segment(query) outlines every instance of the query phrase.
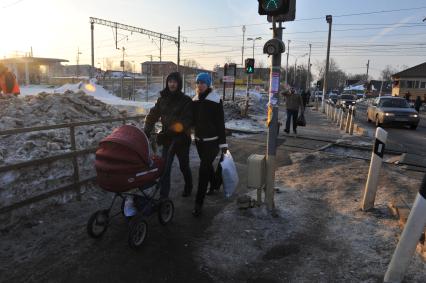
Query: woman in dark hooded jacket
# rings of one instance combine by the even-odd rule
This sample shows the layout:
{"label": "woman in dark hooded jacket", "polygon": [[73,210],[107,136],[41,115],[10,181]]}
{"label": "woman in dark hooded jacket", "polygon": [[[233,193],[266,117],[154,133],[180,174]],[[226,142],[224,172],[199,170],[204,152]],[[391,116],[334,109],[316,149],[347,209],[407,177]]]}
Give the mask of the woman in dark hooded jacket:
{"label": "woman in dark hooded jacket", "polygon": [[220,150],[226,152],[227,148],[225,132],[224,114],[223,105],[219,94],[213,91],[211,87],[211,79],[209,74],[205,73],[201,73],[196,77],[197,93],[193,100],[193,109],[194,115],[193,120],[194,124],[196,148],[200,158],[199,179],[195,205],[194,209],[192,213],[197,218],[200,214],[209,181],[212,187],[211,190],[217,185],[217,180],[215,180],[215,172],[212,164]]}

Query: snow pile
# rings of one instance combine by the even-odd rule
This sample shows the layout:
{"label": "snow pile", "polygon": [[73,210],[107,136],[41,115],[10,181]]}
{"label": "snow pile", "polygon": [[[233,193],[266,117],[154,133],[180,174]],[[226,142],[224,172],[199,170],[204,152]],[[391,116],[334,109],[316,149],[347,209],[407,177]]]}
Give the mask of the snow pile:
{"label": "snow pile", "polygon": [[[218,282],[225,281],[229,278],[253,278],[253,282],[271,281],[275,282],[376,282],[382,280],[386,269],[396,245],[397,236],[400,232],[397,221],[392,217],[386,206],[392,199],[402,197],[411,202],[416,193],[422,176],[418,173],[408,173],[398,168],[387,166],[382,172],[376,202],[376,209],[368,213],[360,211],[360,204],[368,170],[368,162],[331,156],[321,152],[314,153],[296,153],[291,155],[292,165],[278,168],[276,172],[276,183],[278,190],[275,195],[275,204],[278,216],[273,218],[263,207],[246,210],[238,210],[235,204],[228,205],[225,210],[216,216],[200,245],[198,256],[204,264],[203,268]],[[414,256],[406,275],[407,282],[426,282],[425,264],[418,256]],[[251,192],[250,197],[255,198],[256,192]]]}
{"label": "snow pile", "polygon": [[227,100],[223,102],[225,116],[226,128],[236,130],[250,132],[261,132],[266,130],[266,115],[267,109],[266,105],[267,101],[267,97],[263,97],[259,100],[255,98],[250,97],[248,111],[248,117],[244,117],[242,114],[244,111],[246,103],[246,97],[242,95],[235,95],[235,101]]}
{"label": "snow pile", "polygon": [[[65,91],[64,94],[54,94],[42,93],[32,96],[4,98],[0,100],[0,130],[47,125],[63,124],[71,122],[100,120],[110,118],[128,117],[126,112],[104,103],[82,92],[75,93],[70,91]],[[8,171],[0,174],[0,207],[64,186],[72,182],[73,170],[71,159],[57,161],[43,165],[23,168],[15,171]],[[21,134],[2,136],[0,146],[0,165],[16,164],[21,162],[43,158],[69,152],[71,149],[70,128],[60,129],[25,133]],[[75,132],[77,150],[96,147],[100,140],[107,135],[116,127],[122,124],[121,122],[76,127]],[[94,175],[94,154],[78,158],[81,179]]]}
{"label": "snow pile", "polygon": [[122,99],[112,94],[106,90],[100,85],[96,84],[94,80],[92,80],[88,83],[80,82],[76,84],[66,84],[54,90],[55,93],[64,93],[70,91],[77,92],[82,91],[86,94],[92,96],[97,99],[105,103],[106,104],[118,106],[123,106],[138,107],[142,109],[138,113],[145,113],[155,105],[151,102],[134,101]]}
{"label": "snow pile", "polygon": [[126,111],[121,111],[96,99],[92,96],[89,96],[82,92],[75,93],[67,90],[64,94],[55,94],[41,93],[34,96],[30,96],[6,98],[1,99],[0,108],[0,114],[2,118],[0,121],[0,130],[10,129],[24,127],[60,124],[71,122],[94,120],[110,117],[126,117]]}

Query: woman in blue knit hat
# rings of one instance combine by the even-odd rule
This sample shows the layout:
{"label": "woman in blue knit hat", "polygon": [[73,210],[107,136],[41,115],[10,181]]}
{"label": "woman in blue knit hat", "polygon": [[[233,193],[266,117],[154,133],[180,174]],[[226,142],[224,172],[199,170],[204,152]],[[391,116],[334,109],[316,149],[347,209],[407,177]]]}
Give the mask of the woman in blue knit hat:
{"label": "woman in blue knit hat", "polygon": [[220,151],[226,152],[228,146],[226,143],[224,116],[223,104],[219,94],[213,91],[211,87],[211,76],[207,73],[199,73],[196,78],[196,94],[193,99],[193,119],[195,135],[195,143],[200,159],[199,178],[195,206],[192,212],[195,217],[200,216],[203,203],[207,190],[208,183],[210,182],[211,186],[210,190],[218,189],[218,180],[215,180],[215,175],[213,162]]}

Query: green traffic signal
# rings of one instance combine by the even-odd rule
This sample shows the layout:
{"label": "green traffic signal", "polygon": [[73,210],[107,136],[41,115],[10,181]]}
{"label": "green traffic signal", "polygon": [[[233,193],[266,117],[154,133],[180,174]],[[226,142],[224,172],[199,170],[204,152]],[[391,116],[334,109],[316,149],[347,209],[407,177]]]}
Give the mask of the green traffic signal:
{"label": "green traffic signal", "polygon": [[261,4],[263,9],[267,12],[272,12],[277,10],[282,4],[282,1],[284,0],[263,0]]}
{"label": "green traffic signal", "polygon": [[245,69],[246,73],[250,74],[253,73],[254,73],[254,69],[255,61],[253,58],[247,58],[245,61]]}
{"label": "green traffic signal", "polygon": [[292,6],[292,11],[293,9],[295,14],[295,12],[296,0],[258,0],[259,3],[258,8],[258,13],[261,15],[275,16],[284,15],[282,16],[287,15],[290,11],[290,6]]}

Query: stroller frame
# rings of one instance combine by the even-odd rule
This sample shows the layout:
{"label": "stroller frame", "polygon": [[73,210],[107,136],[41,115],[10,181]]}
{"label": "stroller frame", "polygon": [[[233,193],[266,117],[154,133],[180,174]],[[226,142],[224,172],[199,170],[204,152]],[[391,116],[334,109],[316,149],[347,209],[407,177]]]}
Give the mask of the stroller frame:
{"label": "stroller frame", "polygon": [[[159,221],[162,225],[166,225],[172,221],[174,213],[174,203],[168,198],[162,199],[156,197],[162,186],[165,176],[170,173],[174,156],[173,152],[176,141],[172,140],[168,150],[164,171],[158,179],[142,186],[135,187],[141,193],[115,192],[109,208],[103,210],[99,210],[92,214],[87,223],[87,231],[90,237],[97,239],[103,235],[111,224],[111,220],[120,214],[124,215],[124,205],[126,196],[130,196],[134,197],[135,204],[138,211],[137,214],[131,217],[126,217],[129,221],[128,244],[133,248],[139,248],[143,243],[147,234],[148,225],[145,218],[150,216],[157,211]],[[112,215],[110,215],[117,198],[121,198],[122,202],[120,211]],[[155,187],[151,194],[144,191]]]}

